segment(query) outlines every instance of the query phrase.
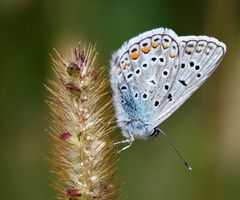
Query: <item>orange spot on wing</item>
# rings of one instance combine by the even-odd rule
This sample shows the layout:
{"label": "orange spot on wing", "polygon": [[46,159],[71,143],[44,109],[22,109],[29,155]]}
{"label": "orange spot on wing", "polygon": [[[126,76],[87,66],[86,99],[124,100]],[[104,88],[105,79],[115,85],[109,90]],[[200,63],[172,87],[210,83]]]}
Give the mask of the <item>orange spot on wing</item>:
{"label": "orange spot on wing", "polygon": [[149,47],[143,47],[141,48],[142,52],[147,53],[151,50],[150,49]]}
{"label": "orange spot on wing", "polygon": [[139,53],[136,51],[131,53],[131,58],[135,60],[136,59],[139,57]]}
{"label": "orange spot on wing", "polygon": [[170,53],[170,57],[172,58],[176,57],[177,53],[174,51]]}
{"label": "orange spot on wing", "polygon": [[121,66],[122,70],[125,70],[126,68],[126,63],[122,63]]}
{"label": "orange spot on wing", "polygon": [[153,48],[156,48],[159,44],[159,42],[152,42],[152,44],[151,44]]}
{"label": "orange spot on wing", "polygon": [[163,43],[163,48],[165,49],[169,47],[169,44],[167,43]]}

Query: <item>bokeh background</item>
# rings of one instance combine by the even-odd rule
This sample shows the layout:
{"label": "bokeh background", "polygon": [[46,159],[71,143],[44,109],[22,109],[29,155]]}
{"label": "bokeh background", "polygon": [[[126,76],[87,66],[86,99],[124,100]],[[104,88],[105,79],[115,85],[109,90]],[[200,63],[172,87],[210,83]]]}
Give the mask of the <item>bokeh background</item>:
{"label": "bokeh background", "polygon": [[[209,200],[240,199],[240,71],[240,0],[203,0],[199,1],[185,0],[180,1],[158,0],[140,0],[136,1],[114,0],[89,1],[77,0],[62,1],[54,0],[0,0],[0,7],[0,122],[0,200],[41,200],[50,199],[55,195],[49,184],[52,178],[49,172],[50,166],[43,159],[43,155],[49,151],[49,145],[43,130],[48,127],[49,110],[44,100],[48,94],[43,86],[47,79],[53,77],[49,53],[53,53],[52,47],[59,49],[63,54],[68,55],[71,47],[77,46],[78,41],[97,43],[97,49],[99,53],[98,64],[108,66],[110,56],[112,52],[121,46],[124,41],[144,31],[159,27],[169,27],[176,31],[178,35],[211,35],[225,42],[228,48],[227,53],[220,66],[210,78],[183,106],[161,125],[162,129],[172,138],[183,155],[194,168],[191,173],[182,165],[170,147],[162,137],[148,141],[137,141],[130,150],[122,153],[118,173],[118,177],[125,177],[125,183],[123,189],[129,199],[133,200],[160,199]],[[118,129],[115,134],[121,134]]]}

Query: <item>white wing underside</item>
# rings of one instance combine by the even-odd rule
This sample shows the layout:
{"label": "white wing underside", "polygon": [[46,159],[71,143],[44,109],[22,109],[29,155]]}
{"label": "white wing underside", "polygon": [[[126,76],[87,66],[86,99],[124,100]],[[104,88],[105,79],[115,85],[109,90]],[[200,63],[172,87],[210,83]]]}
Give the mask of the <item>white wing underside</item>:
{"label": "white wing underside", "polygon": [[[166,103],[166,101],[162,101],[162,106],[161,113],[158,118],[156,125],[161,123],[166,119],[188,99],[207,79],[217,67],[224,55],[226,51],[226,45],[220,42],[214,38],[205,36],[183,36],[178,38],[181,42],[180,53],[180,62],[179,71],[176,77],[172,87],[174,91],[170,90],[169,93],[171,93],[174,99],[173,99],[172,103]],[[190,55],[184,52],[191,49],[186,49],[188,44],[194,44],[193,49],[193,53]],[[196,50],[201,41],[203,45],[201,53],[197,53]],[[187,85],[186,87],[178,81],[183,79]],[[185,67],[182,71],[181,64],[185,63]],[[189,62],[194,62],[194,65],[191,67]],[[191,74],[186,70],[192,70]],[[196,70],[196,68],[198,65],[200,69]]]}
{"label": "white wing underside", "polygon": [[[125,43],[113,56],[111,64],[111,83],[114,93],[113,98],[119,121],[125,121],[129,118],[143,119],[141,120],[148,125],[151,119],[150,127],[156,127],[172,114],[178,108],[192,95],[211,74],[216,68],[226,52],[226,48],[225,44],[212,37],[204,36],[186,36],[178,37],[171,29],[158,28],[141,34]],[[129,109],[122,103],[121,98],[125,99],[130,98],[132,102]],[[145,93],[147,98],[142,98]],[[155,42],[157,37],[157,47]],[[150,50],[147,52],[147,46]],[[147,67],[143,66],[147,63]],[[127,89],[123,89],[125,85]],[[134,96],[138,94],[136,98]]]}

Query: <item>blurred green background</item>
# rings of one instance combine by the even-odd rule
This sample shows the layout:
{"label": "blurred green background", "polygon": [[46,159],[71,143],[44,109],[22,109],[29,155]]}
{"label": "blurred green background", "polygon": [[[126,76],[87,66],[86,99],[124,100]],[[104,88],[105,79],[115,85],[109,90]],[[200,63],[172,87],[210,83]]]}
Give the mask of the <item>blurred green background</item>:
{"label": "blurred green background", "polygon": [[126,178],[122,189],[130,200],[162,199],[207,200],[240,199],[240,59],[240,1],[234,0],[225,0],[197,1],[187,0],[177,1],[161,0],[115,1],[111,0],[93,1],[72,0],[68,1],[46,0],[39,1],[29,0],[0,0],[0,68],[1,72],[0,85],[1,90],[0,109],[1,136],[0,141],[0,200],[41,200],[50,199],[55,195],[49,184],[52,177],[49,171],[50,167],[43,160],[43,155],[48,152],[49,146],[43,130],[48,127],[49,110],[43,99],[48,95],[43,86],[47,78],[53,77],[49,53],[53,52],[52,47],[58,48],[64,54],[69,55],[70,47],[75,47],[79,41],[97,43],[97,48],[99,53],[98,64],[107,66],[111,53],[121,46],[123,42],[144,31],[159,27],[168,27],[174,29],[178,35],[208,35],[213,36],[225,42],[228,48],[227,53],[220,66],[209,80],[175,113],[160,126],[175,141],[176,145],[194,169],[191,173],[183,166],[167,143],[160,137],[154,140],[146,141],[137,141],[130,150],[122,153],[117,176]]}

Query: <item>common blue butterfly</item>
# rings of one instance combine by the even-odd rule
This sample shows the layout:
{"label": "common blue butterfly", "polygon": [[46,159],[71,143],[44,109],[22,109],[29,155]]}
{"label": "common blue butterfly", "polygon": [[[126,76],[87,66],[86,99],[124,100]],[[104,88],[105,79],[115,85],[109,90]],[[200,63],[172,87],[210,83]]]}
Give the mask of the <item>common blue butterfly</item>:
{"label": "common blue butterfly", "polygon": [[135,37],[124,43],[122,47],[112,56],[111,65],[111,85],[113,92],[113,100],[116,112],[118,126],[121,128],[123,135],[126,139],[117,143],[129,143],[122,150],[130,147],[135,138],[147,139],[156,135],[162,131],[157,127],[190,97],[214,71],[222,59],[226,51],[225,44],[212,37],[204,36],[177,36],[175,32],[169,29],[163,28],[158,28],[143,33]]}

